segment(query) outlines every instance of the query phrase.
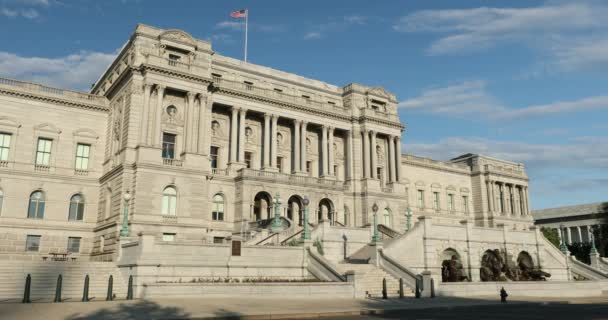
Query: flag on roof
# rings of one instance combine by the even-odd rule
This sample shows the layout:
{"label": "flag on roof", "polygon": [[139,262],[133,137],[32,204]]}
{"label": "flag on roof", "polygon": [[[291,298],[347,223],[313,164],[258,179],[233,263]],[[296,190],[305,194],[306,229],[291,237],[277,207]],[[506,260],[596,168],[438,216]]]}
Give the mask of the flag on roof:
{"label": "flag on roof", "polygon": [[230,15],[231,17],[236,18],[243,18],[247,16],[247,10],[245,9],[240,9],[242,10],[233,11]]}

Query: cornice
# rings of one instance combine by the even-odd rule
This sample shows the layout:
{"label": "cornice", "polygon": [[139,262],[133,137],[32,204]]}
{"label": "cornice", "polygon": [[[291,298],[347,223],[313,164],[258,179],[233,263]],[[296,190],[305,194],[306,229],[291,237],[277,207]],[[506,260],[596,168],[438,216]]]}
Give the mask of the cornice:
{"label": "cornice", "polygon": [[362,116],[358,118],[354,118],[357,120],[361,123],[366,122],[370,123],[374,123],[391,127],[396,128],[401,130],[405,129],[405,126],[399,122],[389,121],[391,120],[386,120],[378,118],[365,116]]}
{"label": "cornice", "polygon": [[443,167],[439,165],[435,165],[430,163],[423,163],[406,159],[405,160],[402,156],[401,163],[403,164],[430,169],[438,171],[453,173],[460,174],[468,177],[472,177],[473,175],[464,168],[462,169]]}
{"label": "cornice", "polygon": [[528,182],[529,182],[529,178],[520,176],[507,174],[506,173],[488,172],[478,172],[471,174],[472,178],[480,175],[484,175],[486,177],[493,176],[495,177],[510,178],[518,180],[522,180]]}
{"label": "cornice", "polygon": [[161,74],[175,77],[208,85],[212,83],[212,80],[209,78],[194,75],[190,73],[181,72],[174,70],[172,70],[154,65],[144,63],[138,68],[142,73],[151,72],[155,72]]}
{"label": "cornice", "polygon": [[11,96],[44,102],[56,104],[61,106],[65,106],[95,111],[107,113],[110,109],[106,106],[102,106],[95,104],[91,104],[80,102],[75,101],[77,100],[66,99],[28,92],[21,92],[16,90],[12,90],[0,87],[0,95]]}
{"label": "cornice", "polygon": [[64,180],[67,182],[71,182],[86,183],[92,186],[98,185],[98,181],[97,177],[91,177],[71,175],[65,175],[53,173],[46,173],[34,171],[30,171],[16,170],[13,168],[0,168],[0,173],[10,176],[11,175],[23,177],[44,178],[55,180]]}

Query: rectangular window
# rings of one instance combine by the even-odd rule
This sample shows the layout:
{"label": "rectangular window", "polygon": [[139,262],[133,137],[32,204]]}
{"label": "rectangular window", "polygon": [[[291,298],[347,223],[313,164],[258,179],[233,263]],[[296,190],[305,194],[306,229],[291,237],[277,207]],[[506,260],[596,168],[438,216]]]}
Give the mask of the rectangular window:
{"label": "rectangular window", "polygon": [[181,58],[180,56],[173,54],[169,54],[169,60],[175,61],[179,61]]}
{"label": "rectangular window", "polygon": [[80,237],[69,237],[68,240],[67,252],[72,253],[79,253],[80,249],[80,245],[81,239]]}
{"label": "rectangular window", "polygon": [[377,167],[376,173],[376,177],[373,178],[382,179],[383,176],[382,169],[381,167]]}
{"label": "rectangular window", "polygon": [[282,173],[283,171],[283,157],[277,157],[276,161],[277,163],[278,172]]}
{"label": "rectangular window", "polygon": [[438,210],[440,209],[439,196],[439,192],[433,192],[433,209]]}
{"label": "rectangular window", "polygon": [[448,194],[448,208],[450,211],[454,211],[454,195],[452,194]]}
{"label": "rectangular window", "polygon": [[213,239],[213,243],[216,244],[222,244],[224,242],[224,238],[222,237],[214,237]]}
{"label": "rectangular window", "polygon": [[210,149],[211,167],[213,169],[217,169],[218,167],[218,159],[219,147],[213,146],[212,145]]}
{"label": "rectangular window", "polygon": [[308,175],[312,175],[312,161],[307,161],[306,164],[306,172]]}
{"label": "rectangular window", "polygon": [[469,212],[468,205],[468,196],[462,196],[462,208],[464,213],[468,213]]}
{"label": "rectangular window", "polygon": [[246,168],[252,168],[252,163],[253,163],[252,159],[253,157],[251,152],[245,152],[244,156],[244,160],[246,165]]}
{"label": "rectangular window", "polygon": [[176,234],[174,233],[163,233],[163,241],[175,241],[175,238]]}
{"label": "rectangular window", "polygon": [[338,177],[339,176],[338,171],[338,165],[334,165],[333,168],[333,170],[334,176]]}
{"label": "rectangular window", "polygon": [[424,208],[424,191],[422,190],[418,190],[417,199],[418,203],[418,207],[421,209]]}
{"label": "rectangular window", "polygon": [[52,141],[51,139],[44,138],[40,138],[39,137],[38,142],[36,157],[36,165],[41,166],[50,166],[50,159],[51,155]]}
{"label": "rectangular window", "polygon": [[26,242],[26,251],[30,251],[35,252],[39,251],[40,242],[41,236],[39,235],[27,235]]}
{"label": "rectangular window", "polygon": [[11,138],[11,134],[7,133],[0,133],[0,161],[8,161],[9,157],[10,144]]}
{"label": "rectangular window", "polygon": [[175,159],[175,153],[176,135],[174,134],[167,133],[163,133],[162,153],[162,157],[166,159]]}
{"label": "rectangular window", "polygon": [[88,170],[89,162],[90,145],[86,144],[82,144],[78,143],[77,146],[76,159],[76,163],[75,168],[78,170]]}
{"label": "rectangular window", "polygon": [[245,86],[246,90],[253,90],[253,83],[248,81],[244,81]]}

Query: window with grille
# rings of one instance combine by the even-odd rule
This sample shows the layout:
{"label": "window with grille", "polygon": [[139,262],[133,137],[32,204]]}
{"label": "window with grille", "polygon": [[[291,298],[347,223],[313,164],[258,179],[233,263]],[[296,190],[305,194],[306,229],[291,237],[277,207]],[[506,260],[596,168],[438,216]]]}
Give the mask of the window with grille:
{"label": "window with grille", "polygon": [[36,157],[36,165],[43,166],[49,166],[50,164],[51,151],[52,145],[52,141],[51,139],[43,138],[39,138],[38,141]]}
{"label": "window with grille", "polygon": [[469,212],[468,205],[468,196],[462,196],[462,206],[463,212],[467,213]]}
{"label": "window with grille", "polygon": [[452,194],[448,194],[448,208],[450,211],[454,211],[455,210],[454,205],[454,195]]}
{"label": "window with grille", "polygon": [[162,154],[163,159],[175,159],[175,153],[176,135],[174,134],[167,133],[163,133]]}
{"label": "window with grille", "polygon": [[10,146],[11,138],[11,134],[7,133],[4,133],[0,132],[0,161],[8,161],[9,157]]}
{"label": "window with grille", "polygon": [[89,161],[90,145],[86,144],[79,144],[81,143],[77,144],[76,159],[75,168],[78,170],[88,170],[89,165]]}
{"label": "window with grille", "polygon": [[83,196],[80,194],[75,194],[70,198],[69,215],[68,220],[71,221],[81,221],[83,220],[84,212],[85,205]]}
{"label": "window with grille", "polygon": [[79,237],[69,237],[68,240],[67,252],[72,253],[79,253],[80,251],[80,246],[81,238]]}
{"label": "window with grille", "polygon": [[424,208],[424,191],[422,190],[418,190],[417,199],[419,209],[420,208]]}
{"label": "window with grille", "polygon": [[439,199],[439,192],[433,192],[433,209],[438,210],[439,210],[440,206]]}
{"label": "window with grille", "polygon": [[172,216],[176,215],[177,192],[175,188],[170,186],[171,187],[166,187],[163,192],[162,205],[162,215],[168,215]]}
{"label": "window with grille", "polygon": [[39,235],[27,235],[26,242],[26,251],[30,251],[35,252],[39,251],[40,242],[41,236]]}
{"label": "window with grille", "polygon": [[212,145],[210,149],[211,167],[213,169],[217,169],[218,167],[218,159],[219,147],[213,146]]}
{"label": "window with grille", "polygon": [[175,241],[175,236],[177,235],[174,233],[163,233],[163,241]]}
{"label": "window with grille", "polygon": [[40,191],[34,191],[30,196],[28,208],[28,218],[35,219],[44,219],[45,203],[45,196],[44,192]]}
{"label": "window with grille", "polygon": [[283,172],[283,157],[277,157],[276,161],[277,163],[278,172]]}
{"label": "window with grille", "polygon": [[213,198],[213,202],[212,207],[213,205],[212,212],[212,220],[217,221],[223,221],[224,219],[224,198],[221,194],[216,194]]}

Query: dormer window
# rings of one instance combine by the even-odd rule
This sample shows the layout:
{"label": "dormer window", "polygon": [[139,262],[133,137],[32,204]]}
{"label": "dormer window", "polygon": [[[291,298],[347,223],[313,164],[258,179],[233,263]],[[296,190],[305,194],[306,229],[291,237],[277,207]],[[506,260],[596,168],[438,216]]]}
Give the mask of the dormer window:
{"label": "dormer window", "polygon": [[213,82],[217,83],[221,82],[222,76],[222,75],[214,73],[211,74]]}
{"label": "dormer window", "polygon": [[371,99],[371,107],[376,111],[381,111],[385,112],[386,110],[386,103],[381,101]]}
{"label": "dormer window", "polygon": [[244,81],[245,87],[245,89],[250,91],[253,90],[253,83],[249,81]]}

